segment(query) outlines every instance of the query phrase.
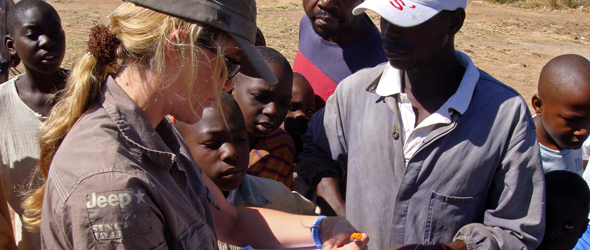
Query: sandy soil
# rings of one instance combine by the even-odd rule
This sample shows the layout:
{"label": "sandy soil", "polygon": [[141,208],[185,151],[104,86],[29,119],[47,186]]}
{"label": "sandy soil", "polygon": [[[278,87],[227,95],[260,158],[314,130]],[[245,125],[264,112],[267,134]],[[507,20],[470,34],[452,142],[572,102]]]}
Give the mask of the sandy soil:
{"label": "sandy soil", "polygon": [[[532,95],[536,93],[536,86],[541,68],[550,59],[560,54],[573,53],[590,58],[590,15],[581,9],[560,11],[526,9],[515,5],[502,5],[479,1],[469,0],[465,24],[456,39],[456,47],[471,56],[475,64],[495,77],[516,89],[529,102]],[[96,21],[104,22],[106,16],[120,4],[122,0],[103,0],[99,1],[77,0],[46,0],[56,8],[61,16],[66,33],[68,47],[66,57],[62,66],[68,69],[84,51],[89,28]],[[266,37],[268,46],[275,48],[292,61],[297,51],[298,37],[298,22],[304,14],[300,0],[258,0],[259,15],[258,24]],[[370,16],[377,22],[379,18],[372,12]]]}

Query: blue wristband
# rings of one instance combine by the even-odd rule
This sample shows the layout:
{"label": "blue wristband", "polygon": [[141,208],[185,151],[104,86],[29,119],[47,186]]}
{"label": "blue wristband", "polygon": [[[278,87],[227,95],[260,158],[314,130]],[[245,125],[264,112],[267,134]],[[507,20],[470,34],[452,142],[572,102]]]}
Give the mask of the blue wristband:
{"label": "blue wristband", "polygon": [[320,215],[320,217],[319,215],[311,228],[310,228],[312,236],[312,239],[317,249],[321,249],[323,245],[321,240],[320,225],[320,224],[325,217],[326,219],[326,216]]}

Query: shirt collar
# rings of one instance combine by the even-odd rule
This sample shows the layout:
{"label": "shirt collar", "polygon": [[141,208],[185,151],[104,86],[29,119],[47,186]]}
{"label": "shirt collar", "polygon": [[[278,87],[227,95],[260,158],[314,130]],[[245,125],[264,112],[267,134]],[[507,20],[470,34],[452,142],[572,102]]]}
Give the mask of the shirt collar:
{"label": "shirt collar", "polygon": [[154,129],[142,110],[136,104],[114,80],[111,76],[108,76],[105,84],[103,84],[102,95],[100,101],[102,105],[114,122],[123,137],[138,148],[153,161],[158,165],[164,167],[168,170],[175,163],[178,152],[179,153],[181,146],[172,125],[166,118]]}
{"label": "shirt collar", "polygon": [[[469,56],[464,53],[459,51],[455,51],[461,65],[467,69],[457,90],[439,110],[448,110],[453,109],[462,114],[466,111],[472,98],[475,87],[479,79],[480,75],[479,71],[472,61]],[[389,64],[387,64],[374,92],[377,94],[384,97],[400,94],[402,85],[402,74],[403,72],[393,67]]]}

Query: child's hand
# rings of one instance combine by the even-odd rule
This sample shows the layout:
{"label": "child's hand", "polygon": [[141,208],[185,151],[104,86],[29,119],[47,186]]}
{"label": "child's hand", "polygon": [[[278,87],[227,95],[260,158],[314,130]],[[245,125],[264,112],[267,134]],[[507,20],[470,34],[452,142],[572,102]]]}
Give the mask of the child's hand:
{"label": "child's hand", "polygon": [[351,250],[366,249],[369,241],[369,236],[363,233],[360,233],[362,237],[360,240],[356,239],[351,240],[351,234],[358,232],[346,219],[339,217],[327,217],[322,221],[320,226],[321,234],[322,239],[326,239],[323,243],[322,249],[329,250],[338,248]]}

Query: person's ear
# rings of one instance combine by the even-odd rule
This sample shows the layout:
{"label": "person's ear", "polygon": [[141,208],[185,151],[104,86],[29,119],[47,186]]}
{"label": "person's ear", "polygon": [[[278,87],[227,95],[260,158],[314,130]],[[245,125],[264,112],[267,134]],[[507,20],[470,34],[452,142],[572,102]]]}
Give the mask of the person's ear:
{"label": "person's ear", "polygon": [[177,29],[172,32],[168,37],[168,41],[166,49],[166,57],[168,61],[169,64],[173,65],[177,65],[182,57],[182,52],[183,46],[180,45],[184,44],[187,38],[187,33],[186,31]]}
{"label": "person's ear", "polygon": [[231,90],[228,91],[228,92],[235,100],[237,93],[236,95],[235,86],[235,82]]}
{"label": "person's ear", "polygon": [[17,56],[16,48],[14,48],[14,44],[13,39],[9,34],[4,37],[4,41],[5,47],[11,55],[12,56]]}
{"label": "person's ear", "polygon": [[538,94],[534,94],[531,101],[531,104],[534,110],[536,115],[539,116],[541,115],[542,109],[543,100],[541,98]]}
{"label": "person's ear", "polygon": [[459,32],[459,31],[462,27],[466,16],[465,11],[463,8],[459,8],[451,13],[450,17],[450,25],[449,30],[452,35],[454,35]]}

